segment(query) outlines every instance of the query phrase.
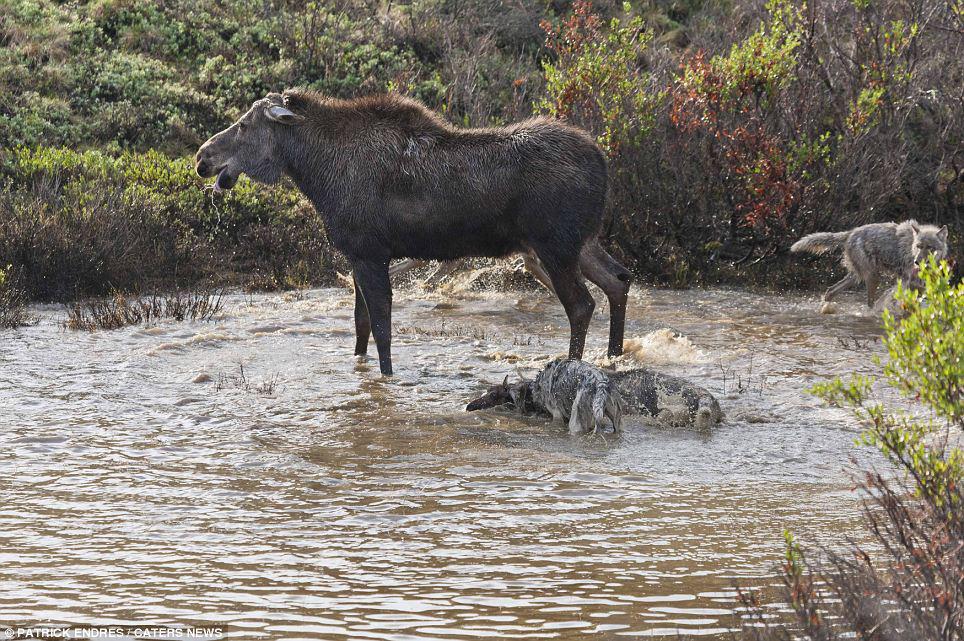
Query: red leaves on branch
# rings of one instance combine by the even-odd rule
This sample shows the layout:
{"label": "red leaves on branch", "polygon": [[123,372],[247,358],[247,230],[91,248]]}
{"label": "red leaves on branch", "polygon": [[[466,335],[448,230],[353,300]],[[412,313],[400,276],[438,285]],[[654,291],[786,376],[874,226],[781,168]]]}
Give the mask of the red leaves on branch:
{"label": "red leaves on branch", "polygon": [[768,131],[758,104],[763,79],[751,69],[741,69],[736,79],[727,75],[728,70],[707,60],[701,51],[682,63],[680,79],[670,90],[671,103],[670,122],[682,133],[692,137],[710,139],[709,151],[718,163],[725,189],[732,189],[735,207],[743,223],[766,236],[782,233],[788,225],[787,216],[797,205],[803,186],[802,181],[793,175],[788,165],[787,153],[779,137]]}

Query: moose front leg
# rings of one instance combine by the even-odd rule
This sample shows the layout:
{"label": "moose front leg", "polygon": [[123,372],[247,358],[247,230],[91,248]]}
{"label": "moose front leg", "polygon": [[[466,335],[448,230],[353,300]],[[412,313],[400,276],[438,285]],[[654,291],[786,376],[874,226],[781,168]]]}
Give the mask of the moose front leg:
{"label": "moose front leg", "polygon": [[364,296],[358,283],[357,279],[353,276],[355,295],[354,317],[356,336],[355,356],[362,356],[366,355],[371,331],[371,323],[367,306]]}
{"label": "moose front leg", "polygon": [[371,331],[374,336],[379,358],[380,372],[388,377],[393,374],[391,356],[391,315],[392,297],[388,261],[378,261],[360,260],[353,263],[353,275],[363,297],[363,301],[367,308]]}

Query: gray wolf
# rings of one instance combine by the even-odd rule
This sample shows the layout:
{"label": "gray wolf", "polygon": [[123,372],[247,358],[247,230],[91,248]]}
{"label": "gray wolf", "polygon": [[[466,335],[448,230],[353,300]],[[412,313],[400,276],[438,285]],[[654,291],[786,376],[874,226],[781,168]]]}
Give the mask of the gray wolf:
{"label": "gray wolf", "polygon": [[554,420],[566,420],[571,434],[597,433],[609,423],[614,431],[621,430],[622,406],[619,394],[609,377],[599,369],[581,360],[558,359],[551,362],[532,380],[510,385],[507,376],[501,385],[494,386],[483,396],[470,403],[466,409],[470,411],[511,403],[525,411],[538,411],[551,414]]}
{"label": "gray wolf", "polygon": [[[710,392],[683,379],[642,368],[623,371],[605,371],[586,364],[586,367],[596,370],[608,378],[610,385],[618,394],[622,413],[654,417],[662,423],[670,425],[692,425],[702,429],[708,428],[724,419],[718,402]],[[507,376],[502,384],[491,387],[486,394],[467,405],[467,412],[510,403],[524,412],[538,412],[549,413],[542,398],[534,394],[535,383],[551,369],[557,367],[554,361],[533,381],[526,381],[510,384]]]}
{"label": "gray wolf", "polygon": [[608,186],[608,170],[604,152],[587,132],[554,119],[538,118],[503,127],[464,130],[448,123],[419,102],[396,95],[379,95],[344,101],[297,89],[259,99],[239,120],[201,145],[195,157],[195,171],[204,178],[215,177],[215,190],[231,189],[242,172],[258,182],[273,183],[287,175],[308,198],[324,221],[332,245],[344,255],[352,267],[355,290],[356,355],[366,354],[370,334],[374,335],[382,374],[392,374],[390,260],[400,258],[446,261],[469,256],[496,257],[532,252],[537,256],[567,314],[570,326],[569,357],[580,358],[595,303],[584,281],[584,276],[601,288],[610,302],[609,354],[621,355],[630,273],[598,244]]}
{"label": "gray wolf", "polygon": [[842,263],[847,271],[847,275],[828,289],[823,297],[823,301],[828,301],[845,289],[863,282],[867,289],[867,303],[870,308],[874,307],[878,285],[882,275],[895,275],[900,279],[907,281],[915,277],[917,265],[933,253],[937,259],[945,258],[948,251],[948,230],[946,225],[942,227],[921,224],[914,220],[908,220],[898,224],[893,222],[869,224],[847,231],[832,233],[816,233],[803,237],[791,246],[791,252],[805,252],[820,254],[839,249],[843,251]]}
{"label": "gray wolf", "polygon": [[716,398],[708,391],[684,379],[643,368],[615,372],[608,374],[621,395],[626,413],[652,416],[664,424],[677,426],[690,425],[702,429],[706,429],[720,422],[724,416]]}

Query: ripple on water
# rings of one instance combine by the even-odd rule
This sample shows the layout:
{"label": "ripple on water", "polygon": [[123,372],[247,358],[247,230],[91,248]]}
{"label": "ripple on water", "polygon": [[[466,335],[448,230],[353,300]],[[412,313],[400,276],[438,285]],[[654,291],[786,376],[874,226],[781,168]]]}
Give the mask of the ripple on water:
{"label": "ripple on water", "polygon": [[[690,378],[719,395],[728,421],[711,432],[661,428],[632,420],[622,436],[603,442],[570,437],[565,427],[505,410],[466,414],[464,403],[507,374],[531,376],[549,359],[566,350],[567,322],[560,308],[543,293],[422,297],[402,291],[394,309],[396,379],[381,380],[375,359],[354,360],[350,295],[343,290],[318,290],[294,296],[228,296],[218,323],[169,323],[91,335],[60,330],[57,308],[39,308],[40,324],[22,330],[18,344],[0,346],[0,478],[4,478],[0,527],[0,623],[227,622],[237,638],[390,639],[556,638],[567,639],[694,635],[722,637],[735,623],[735,583],[768,584],[781,553],[781,532],[786,526],[826,544],[855,529],[857,508],[845,471],[856,428],[842,410],[821,407],[801,391],[829,374],[872,371],[867,351],[880,351],[873,319],[847,313],[822,317],[812,299],[721,291],[634,291],[627,327],[630,350],[618,366],[640,363]],[[599,306],[592,327],[588,353],[604,354],[606,305]],[[840,338],[867,342],[865,349],[847,349]],[[237,378],[241,363],[247,384],[216,384]],[[270,379],[278,382],[269,392],[258,386]]]}

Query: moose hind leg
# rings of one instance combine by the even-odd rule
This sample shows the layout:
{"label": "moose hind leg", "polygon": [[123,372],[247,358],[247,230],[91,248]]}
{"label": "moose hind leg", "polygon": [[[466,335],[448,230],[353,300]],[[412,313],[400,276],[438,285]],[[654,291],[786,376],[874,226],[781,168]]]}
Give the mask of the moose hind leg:
{"label": "moose hind leg", "polygon": [[388,376],[392,375],[391,342],[391,318],[392,292],[387,261],[355,261],[352,266],[356,282],[360,285],[363,296],[368,309],[372,332],[374,336],[379,357],[380,370],[383,375]]}
{"label": "moose hind leg", "polygon": [[598,243],[594,242],[585,247],[580,255],[579,266],[584,276],[599,287],[606,294],[610,307],[610,328],[608,350],[608,356],[613,357],[622,355],[625,330],[625,317],[629,290],[632,283],[632,274],[610,255]]}
{"label": "moose hind leg", "polygon": [[570,339],[569,358],[581,360],[585,345],[586,336],[594,308],[595,303],[586,286],[578,266],[571,260],[564,262],[558,260],[553,256],[538,255],[549,276],[555,291],[566,312],[570,326]]}
{"label": "moose hind leg", "polygon": [[355,356],[363,356],[367,354],[369,339],[371,332],[371,323],[367,306],[362,292],[357,280],[353,274],[354,289],[355,295],[354,317],[356,336]]}

